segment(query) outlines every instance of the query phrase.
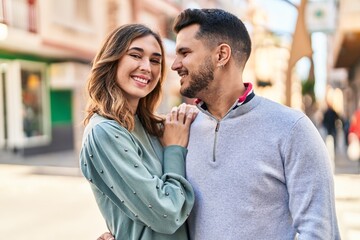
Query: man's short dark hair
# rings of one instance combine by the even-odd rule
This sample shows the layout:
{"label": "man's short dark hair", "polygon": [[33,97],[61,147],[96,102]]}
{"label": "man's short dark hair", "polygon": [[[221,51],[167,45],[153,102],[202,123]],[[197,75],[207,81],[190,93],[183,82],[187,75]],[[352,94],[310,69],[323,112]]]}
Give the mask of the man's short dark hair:
{"label": "man's short dark hair", "polygon": [[230,13],[220,9],[186,9],[176,18],[173,27],[174,33],[179,33],[184,28],[193,24],[197,24],[201,27],[196,35],[197,39],[205,40],[205,42],[210,48],[218,46],[219,44],[226,43],[231,47],[234,59],[240,64],[246,65],[245,64],[249,57],[251,52],[251,40],[247,30],[243,22],[236,16]]}

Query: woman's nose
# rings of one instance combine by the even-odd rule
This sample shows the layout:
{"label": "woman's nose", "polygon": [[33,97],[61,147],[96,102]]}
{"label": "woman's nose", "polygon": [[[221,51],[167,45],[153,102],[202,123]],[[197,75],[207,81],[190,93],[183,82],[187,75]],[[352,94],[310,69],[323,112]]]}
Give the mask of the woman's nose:
{"label": "woman's nose", "polygon": [[151,70],[151,64],[149,60],[145,59],[140,62],[140,67],[139,65],[140,70],[150,72]]}

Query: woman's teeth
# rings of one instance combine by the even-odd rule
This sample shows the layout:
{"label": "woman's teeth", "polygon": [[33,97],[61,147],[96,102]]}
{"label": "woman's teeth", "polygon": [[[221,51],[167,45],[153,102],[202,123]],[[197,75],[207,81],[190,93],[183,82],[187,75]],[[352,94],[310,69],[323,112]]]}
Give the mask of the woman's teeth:
{"label": "woman's teeth", "polygon": [[149,80],[137,77],[133,77],[133,79],[139,82],[146,84],[150,81]]}

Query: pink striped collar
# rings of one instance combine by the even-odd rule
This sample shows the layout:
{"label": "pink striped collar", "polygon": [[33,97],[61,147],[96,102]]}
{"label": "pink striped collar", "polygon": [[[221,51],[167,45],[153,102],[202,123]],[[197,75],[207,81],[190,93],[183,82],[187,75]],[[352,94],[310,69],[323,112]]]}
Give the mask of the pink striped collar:
{"label": "pink striped collar", "polygon": [[[253,92],[253,87],[252,83],[248,82],[246,83],[244,83],[245,89],[245,91],[243,95],[238,98],[238,102],[236,106],[240,106],[241,105],[246,101],[248,96],[252,94],[254,91]],[[200,99],[195,99],[194,103],[197,105],[203,106],[201,105],[203,105],[203,101]]]}

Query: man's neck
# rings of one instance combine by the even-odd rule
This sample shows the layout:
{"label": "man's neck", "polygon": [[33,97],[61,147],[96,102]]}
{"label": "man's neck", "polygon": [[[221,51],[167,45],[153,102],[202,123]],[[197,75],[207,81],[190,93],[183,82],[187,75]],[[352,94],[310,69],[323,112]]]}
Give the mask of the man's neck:
{"label": "man's neck", "polygon": [[203,99],[202,99],[205,103],[207,107],[207,109],[213,116],[219,120],[223,118],[238,99],[239,97],[245,93],[245,87],[242,82],[238,87],[234,88],[230,88],[222,89],[213,94],[209,94]]}

